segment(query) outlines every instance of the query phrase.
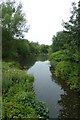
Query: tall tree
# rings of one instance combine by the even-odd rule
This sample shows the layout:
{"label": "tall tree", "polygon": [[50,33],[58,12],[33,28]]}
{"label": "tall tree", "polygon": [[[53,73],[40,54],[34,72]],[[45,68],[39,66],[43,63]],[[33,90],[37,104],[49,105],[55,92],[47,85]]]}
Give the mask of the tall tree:
{"label": "tall tree", "polygon": [[17,6],[15,1],[7,0],[7,2],[5,2],[1,3],[2,9],[2,28],[7,30],[8,31],[9,31],[12,36],[16,35],[17,36],[21,36],[22,37],[23,36],[23,32],[27,32],[29,28],[28,27],[26,24],[26,21],[24,13],[22,11],[22,5],[20,2]]}
{"label": "tall tree", "polygon": [[14,45],[14,40],[13,42],[14,37],[21,37],[19,38],[23,37],[23,33],[26,32],[28,32],[29,26],[25,23],[27,23],[25,16],[22,10],[22,5],[21,3],[17,4],[16,3],[14,0],[13,1],[11,0],[7,0],[6,2],[2,2],[0,5],[1,8],[2,6],[2,26],[1,24],[2,30],[2,52],[3,50],[2,55],[2,57],[5,58],[10,58],[14,53],[13,51],[15,50]]}
{"label": "tall tree", "polygon": [[59,50],[63,50],[67,48],[66,47],[69,43],[69,34],[68,33],[64,31],[59,31],[61,32],[57,32],[56,36],[53,36],[52,40],[52,44],[51,48],[52,46],[52,51],[55,52]]}
{"label": "tall tree", "polygon": [[63,25],[66,30],[69,34],[70,38],[70,41],[71,45],[76,46],[76,48],[75,46],[76,50],[80,51],[80,0],[78,3],[78,7],[76,7],[76,3],[74,1],[72,4],[73,10],[72,8],[71,14],[72,14],[69,21],[68,22],[64,22],[64,24]]}

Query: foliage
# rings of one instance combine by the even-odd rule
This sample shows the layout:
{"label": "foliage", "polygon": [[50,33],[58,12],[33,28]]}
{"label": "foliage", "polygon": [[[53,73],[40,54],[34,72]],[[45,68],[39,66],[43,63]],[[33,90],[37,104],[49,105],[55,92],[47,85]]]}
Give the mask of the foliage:
{"label": "foliage", "polygon": [[1,9],[2,7],[2,20],[1,18],[2,22],[2,26],[1,24],[2,30],[2,39],[3,37],[2,42],[2,52],[3,50],[2,55],[3,59],[12,59],[17,57],[18,55],[16,51],[16,48],[14,40],[15,37],[23,37],[23,32],[26,31],[27,33],[28,29],[28,25],[27,27],[25,16],[23,12],[22,11],[22,4],[20,3],[16,5],[16,3],[14,1],[8,0],[4,2],[1,2],[0,5]]}
{"label": "foliage", "polygon": [[52,53],[50,57],[50,59],[58,62],[62,60],[64,56],[63,53],[63,51],[58,51],[53,53]]}
{"label": "foliage", "polygon": [[63,58],[64,56],[63,51],[59,51],[52,53],[49,57],[51,62],[51,66],[52,66],[54,70],[58,62],[60,62]]}
{"label": "foliage", "polygon": [[75,90],[80,91],[80,84],[79,79],[80,81],[80,76],[79,72],[80,74],[79,68],[80,70],[80,65],[78,63],[74,63],[73,66],[73,68],[69,77],[68,85],[69,84],[70,85],[70,89],[77,89]]}
{"label": "foliage", "polygon": [[41,118],[39,117],[47,118],[48,116],[48,111],[44,103],[40,101],[35,100],[35,95],[33,89],[33,83],[34,79],[33,76],[28,75],[25,71],[19,69],[17,65],[17,67],[14,66],[14,61],[13,63],[9,62],[3,62],[3,84],[2,82],[3,87],[2,92],[3,90],[3,116],[2,114],[3,119],[12,119],[16,118],[20,119],[27,118]]}
{"label": "foliage", "polygon": [[70,87],[70,89],[78,91],[80,91],[80,86],[79,82],[80,78],[79,72],[80,74],[80,64],[79,66],[80,62],[80,0],[78,3],[78,7],[76,7],[76,5],[73,1],[72,6],[71,17],[70,17],[68,22],[63,22],[63,25],[65,29],[64,30],[57,33],[55,37],[54,35],[52,39],[53,40],[52,47],[51,45],[52,51],[49,56],[50,56],[51,64],[53,68],[53,70],[56,76],[62,79],[63,80],[67,81],[66,82]]}
{"label": "foliage", "polygon": [[79,81],[80,77],[79,72],[80,74],[79,68],[80,70],[80,65],[78,63],[65,60],[63,61],[64,60],[57,61],[60,59],[56,59],[52,58],[51,61],[52,66],[55,76],[59,77],[60,79],[65,80],[70,87],[71,90],[74,90],[79,91],[80,90],[80,86]]}
{"label": "foliage", "polygon": [[15,47],[16,45],[16,51],[18,55],[18,59],[22,59],[20,58],[24,59],[25,58],[26,59],[27,54],[30,54],[30,48],[29,41],[28,40],[24,40],[23,38],[23,40],[19,39],[16,39],[15,41],[16,43]]}
{"label": "foliage", "polygon": [[[23,39],[23,33],[28,31],[29,27],[28,25],[27,27],[25,16],[22,10],[22,5],[21,3],[17,4],[12,0],[8,0],[4,2],[1,2],[0,7],[2,7],[2,25],[0,25],[2,28],[2,56],[3,60],[7,61],[8,62],[3,62],[2,71],[2,76],[3,82],[2,80],[3,104],[3,119],[7,119],[12,118],[10,119],[17,118],[21,119],[26,118],[38,118],[40,117],[47,118],[48,114],[48,111],[44,103],[40,101],[35,100],[35,95],[33,89],[33,84],[34,80],[33,76],[28,75],[24,70],[21,70],[21,66],[22,67],[20,64],[22,60],[24,63],[24,59],[25,57],[25,61],[30,58],[27,58],[27,55],[32,55],[39,54],[43,48],[41,48],[41,46],[37,43],[27,41],[29,40]],[[47,47],[45,44],[45,51],[43,51],[44,53],[47,49]],[[11,62],[12,61],[14,62]]]}
{"label": "foliage", "polygon": [[35,54],[39,54],[40,52],[40,46],[37,42],[33,43],[35,42],[30,42],[29,46],[30,44],[30,53],[33,54],[34,53]]}
{"label": "foliage", "polygon": [[[7,63],[4,62],[3,65],[3,72],[2,70],[3,74],[3,82],[2,80],[3,84],[2,83],[3,87],[2,85],[3,89],[3,93],[5,93],[7,90],[8,92],[8,89],[12,86],[13,86],[18,83],[22,83],[21,84],[25,82],[29,79],[30,81],[28,82],[32,81],[33,83],[33,79],[30,75],[30,77],[24,72],[26,71],[18,70],[20,69],[13,67],[15,68],[12,67],[11,69],[11,64],[13,63],[8,63],[8,66]],[[5,67],[6,67],[6,68],[5,69]]]}
{"label": "foliage", "polygon": [[53,52],[59,51],[60,50],[64,50],[66,47],[68,43],[69,45],[69,34],[68,33],[64,31],[59,31],[61,32],[57,32],[56,36],[53,36],[52,40],[52,44],[51,47]]}
{"label": "foliage", "polygon": [[78,3],[78,7],[77,9],[76,4],[74,1],[72,4],[72,8],[73,8],[71,12],[72,15],[71,16],[68,22],[64,22],[63,25],[66,30],[69,34],[71,38],[70,43],[74,43],[78,51],[80,50],[80,0]]}
{"label": "foliage", "polygon": [[1,3],[0,6],[1,8],[2,6],[2,26],[1,24],[2,30],[2,39],[3,37],[2,42],[2,58],[5,60],[14,60],[12,59],[20,61],[20,59],[24,59],[25,58],[26,60],[26,56],[31,54],[48,53],[48,45],[40,45],[36,42],[37,43],[31,42],[27,41],[29,40],[23,39],[23,34],[24,32],[28,32],[29,26],[27,24],[27,20],[25,19],[25,15],[22,10],[22,5],[21,3],[17,4],[13,0],[11,1],[12,0],[8,0],[6,1]]}
{"label": "foliage", "polygon": [[[3,118],[9,118],[13,119],[14,118],[19,118],[17,119],[22,118],[20,119],[27,118],[31,118],[29,117],[34,118],[36,118],[40,116],[38,115],[37,115],[34,109],[30,106],[29,106],[28,102],[23,104],[22,103],[17,101],[17,97],[13,96],[16,97],[11,99],[8,97],[8,99],[6,98],[4,99],[3,104],[4,108],[3,106]],[[28,96],[27,97],[28,99]]]}
{"label": "foliage", "polygon": [[43,43],[40,47],[40,53],[47,54],[48,54],[49,45],[45,45]]}
{"label": "foliage", "polygon": [[72,70],[72,64],[68,61],[61,61],[60,63],[59,61],[55,68],[55,75],[59,77],[64,80],[68,80],[69,78],[69,76]]}
{"label": "foliage", "polygon": [[0,6],[2,6],[2,27],[4,31],[5,29],[7,33],[8,30],[9,34],[11,34],[11,36],[15,36],[13,35],[20,36],[24,36],[22,35],[23,33],[21,32],[26,31],[28,30],[28,26],[26,26],[26,21],[24,13],[22,11],[22,4],[20,3],[16,5],[15,1],[13,1],[7,0],[6,2],[2,2]]}

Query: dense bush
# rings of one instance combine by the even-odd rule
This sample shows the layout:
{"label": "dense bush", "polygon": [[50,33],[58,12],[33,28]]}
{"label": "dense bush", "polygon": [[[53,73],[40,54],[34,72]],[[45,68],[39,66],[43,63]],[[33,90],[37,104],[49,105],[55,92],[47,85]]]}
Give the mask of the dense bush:
{"label": "dense bush", "polygon": [[78,63],[74,63],[72,67],[73,67],[73,68],[69,77],[69,79],[68,84],[69,84],[71,89],[77,89],[75,90],[80,91],[80,81],[79,83],[80,78],[80,76],[79,72],[80,74],[79,70],[80,66]]}
{"label": "dense bush", "polygon": [[55,75],[59,77],[64,80],[68,80],[69,78],[69,76],[72,70],[72,66],[70,62],[66,61],[62,61],[58,62],[58,63],[55,68]]}
{"label": "dense bush", "polygon": [[7,119],[11,118],[12,119],[16,118],[20,119],[21,117],[21,119],[26,118],[33,118],[46,117],[47,119],[48,115],[48,111],[44,103],[40,101],[35,100],[35,95],[33,89],[33,83],[34,79],[33,76],[29,75],[24,71],[20,70],[16,64],[17,67],[15,68],[14,64],[16,63],[12,62],[14,63],[8,62],[10,63],[6,62],[3,62],[3,83],[2,81],[3,90],[2,88],[3,94],[3,111],[2,109],[3,114],[3,116],[2,114],[3,119]]}
{"label": "dense bush", "polygon": [[58,62],[62,60],[64,56],[63,53],[63,51],[59,51],[52,53],[50,56],[50,60],[53,60]]}
{"label": "dense bush", "polygon": [[[23,83],[29,80],[29,83],[31,81],[32,83],[33,78],[32,77],[27,75],[28,74],[24,73],[26,72],[14,67],[14,64],[9,62],[10,63],[5,63],[4,61],[3,66],[3,72],[2,70],[3,74],[2,76],[3,80],[2,82],[3,84],[2,83],[3,90],[2,88],[3,93],[7,91],[8,91],[9,88],[14,85],[18,83],[24,84]],[[8,64],[8,65],[7,66],[7,64]],[[13,64],[13,65],[12,66],[12,64]],[[11,69],[11,67],[12,67],[12,68]]]}
{"label": "dense bush", "polygon": [[75,58],[74,56],[74,61],[69,60],[65,58],[65,54],[64,53],[66,52],[62,53],[61,51],[57,51],[57,52],[51,54],[50,58],[53,71],[53,72],[55,75],[56,76],[63,80],[67,81],[66,82],[70,87],[70,89],[80,91],[80,86],[79,81],[80,77],[79,72],[80,74],[80,68],[79,70],[80,67],[79,62],[78,64],[79,58],[79,56],[76,56],[80,53],[77,54],[77,53],[74,54]]}
{"label": "dense bush", "polygon": [[58,51],[56,52],[55,52],[49,55],[50,61],[51,61],[51,65],[53,68],[54,70],[58,62],[60,62],[63,58],[63,51]]}

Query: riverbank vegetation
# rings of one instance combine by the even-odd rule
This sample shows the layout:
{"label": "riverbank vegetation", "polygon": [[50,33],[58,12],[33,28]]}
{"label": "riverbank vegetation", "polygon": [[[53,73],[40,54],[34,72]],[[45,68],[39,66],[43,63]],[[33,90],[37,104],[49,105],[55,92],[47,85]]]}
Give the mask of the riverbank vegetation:
{"label": "riverbank vegetation", "polygon": [[25,67],[25,62],[29,60],[29,56],[33,56],[37,55],[42,54],[44,55],[49,53],[49,56],[51,63],[53,75],[54,74],[62,80],[69,86],[71,90],[80,91],[80,81],[79,83],[80,77],[80,27],[80,2],[78,2],[78,7],[76,7],[75,3],[71,4],[73,5],[73,9],[71,12],[72,14],[70,18],[69,22],[63,22],[64,30],[59,32],[54,36],[53,37],[53,42],[51,46],[45,45],[40,45],[37,41],[36,43],[28,41],[29,40],[24,39],[24,32],[28,32],[30,26],[26,23],[26,19],[24,14],[22,10],[22,4],[20,3],[16,5],[15,1],[6,0],[6,2],[4,2],[0,3],[0,8],[2,8],[2,22],[1,20],[0,25],[2,28],[2,61],[3,59],[2,66],[2,93],[3,99],[2,97],[3,107],[3,112],[2,117],[3,119],[7,119],[11,118],[12,119],[17,118],[21,119],[26,118],[47,118],[48,116],[48,110],[43,102],[35,99],[35,94],[33,90],[33,86],[34,78],[33,76],[27,74],[27,71],[24,70],[29,67],[26,65]]}
{"label": "riverbank vegetation", "polygon": [[29,75],[24,71],[19,69],[18,65],[14,62],[3,62],[3,79],[2,83],[3,87],[2,85],[3,90],[2,88],[3,98],[3,115],[2,113],[3,119],[5,119],[12,118],[10,119],[18,118],[22,118],[20,119],[27,118],[33,118],[48,117],[47,114],[48,116],[48,110],[43,102],[36,100],[35,99],[35,94],[33,90],[33,84],[34,80],[33,76]]}
{"label": "riverbank vegetation", "polygon": [[54,74],[62,80],[63,80],[69,85],[71,90],[80,91],[80,81],[79,83],[80,79],[80,0],[78,3],[78,8],[75,3],[72,3],[72,7],[71,14],[70,18],[68,22],[63,22],[64,30],[59,32],[54,36],[53,37],[53,42],[51,46],[51,50],[52,52],[50,54],[50,58],[53,71]]}
{"label": "riverbank vegetation", "polygon": [[[32,56],[42,53],[48,53],[48,46],[44,45],[39,45],[38,43],[31,42],[23,38],[24,35],[23,34],[24,32],[28,32],[29,28],[29,26],[26,22],[25,16],[22,10],[22,4],[20,3],[16,5],[17,4],[13,1],[8,0],[5,2],[0,3],[0,7],[2,7],[2,24],[0,25],[2,28],[2,61],[3,59],[2,66],[2,100],[3,104],[2,111],[2,118],[5,119],[12,119],[16,118],[20,119],[27,118],[47,118],[48,116],[48,110],[46,107],[44,102],[36,100],[35,98],[35,94],[33,90],[33,86],[34,78],[33,76],[27,74],[27,73],[23,68],[25,67],[21,66],[21,61],[27,60],[28,57],[26,56],[30,55],[34,55]],[[46,50],[43,49],[44,46]]]}

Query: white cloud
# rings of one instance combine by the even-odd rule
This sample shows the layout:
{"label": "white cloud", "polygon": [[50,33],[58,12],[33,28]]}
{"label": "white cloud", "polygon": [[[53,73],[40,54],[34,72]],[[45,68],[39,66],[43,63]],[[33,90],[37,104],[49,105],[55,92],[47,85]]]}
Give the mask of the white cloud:
{"label": "white cloud", "polygon": [[23,5],[24,11],[26,13],[27,17],[28,20],[30,25],[30,29],[28,33],[25,34],[25,38],[31,41],[37,42],[37,41],[41,44],[51,44],[52,36],[57,32],[63,29],[61,25],[62,21],[63,20],[61,19],[66,20],[69,18],[70,14],[70,9],[72,0],[21,0]]}

